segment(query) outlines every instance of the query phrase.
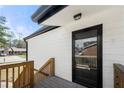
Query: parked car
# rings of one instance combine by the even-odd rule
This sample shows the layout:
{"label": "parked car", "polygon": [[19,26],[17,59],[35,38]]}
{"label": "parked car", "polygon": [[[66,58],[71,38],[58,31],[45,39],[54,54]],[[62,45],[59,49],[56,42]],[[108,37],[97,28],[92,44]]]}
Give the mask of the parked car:
{"label": "parked car", "polygon": [[0,56],[7,56],[7,54],[5,53],[1,53]]}

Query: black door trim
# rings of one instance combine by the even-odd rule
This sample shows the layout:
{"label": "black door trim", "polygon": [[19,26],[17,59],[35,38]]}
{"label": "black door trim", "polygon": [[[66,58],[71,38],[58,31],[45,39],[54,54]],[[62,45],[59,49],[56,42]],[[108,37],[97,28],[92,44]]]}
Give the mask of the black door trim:
{"label": "black door trim", "polygon": [[76,65],[74,61],[74,53],[75,55],[74,48],[75,44],[74,39],[75,41],[75,36],[73,36],[77,33],[79,33],[83,31],[98,30],[97,33],[97,45],[98,43],[97,47],[98,45],[97,51],[97,55],[98,53],[97,58],[97,63],[98,61],[97,66],[98,64],[97,68],[98,66],[97,70],[98,68],[97,75],[97,79],[98,77],[97,82],[97,86],[98,88],[102,88],[103,86],[103,77],[102,68],[103,70],[102,66],[103,62],[102,64],[102,55],[103,57],[102,52],[102,32],[103,26],[104,25],[101,24],[97,25],[86,28],[75,31],[72,32],[72,80],[74,83],[75,77],[75,65]]}

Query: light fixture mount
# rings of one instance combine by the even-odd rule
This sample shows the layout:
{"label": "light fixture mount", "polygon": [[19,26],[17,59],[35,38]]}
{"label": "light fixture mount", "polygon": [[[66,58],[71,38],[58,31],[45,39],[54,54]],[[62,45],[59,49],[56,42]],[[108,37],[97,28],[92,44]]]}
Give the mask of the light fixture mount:
{"label": "light fixture mount", "polygon": [[82,13],[79,13],[73,16],[74,20],[78,20],[81,19],[82,15]]}

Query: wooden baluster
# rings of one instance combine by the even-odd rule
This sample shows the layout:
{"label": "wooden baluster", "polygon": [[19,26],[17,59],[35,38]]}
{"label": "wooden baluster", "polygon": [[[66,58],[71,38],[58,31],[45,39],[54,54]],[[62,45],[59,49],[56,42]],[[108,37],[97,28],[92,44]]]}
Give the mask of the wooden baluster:
{"label": "wooden baluster", "polygon": [[[48,64],[50,65],[50,70],[49,75],[52,76],[52,63]],[[52,61],[51,60],[51,62],[52,62]]]}
{"label": "wooden baluster", "polygon": [[[29,65],[31,64],[27,65],[27,75],[28,73],[27,78],[27,83],[30,83],[31,85],[31,65]],[[30,86],[30,85],[29,84],[29,86]],[[28,87],[28,86],[27,85],[27,87]]]}
{"label": "wooden baluster", "polygon": [[1,68],[0,70],[0,89],[1,87]]}
{"label": "wooden baluster", "polygon": [[26,84],[25,81],[25,71],[24,71],[25,69],[25,65],[23,65],[23,72],[24,70],[23,77],[23,82],[22,80],[24,86]]}
{"label": "wooden baluster", "polygon": [[18,66],[18,77],[19,79],[18,84],[19,89],[20,87],[20,66]]}
{"label": "wooden baluster", "polygon": [[14,68],[13,66],[12,71],[13,69],[12,74],[12,81],[13,89],[15,87],[14,82],[15,75],[14,77],[15,73]]}
{"label": "wooden baluster", "polygon": [[6,70],[6,88],[8,88],[8,67]]}

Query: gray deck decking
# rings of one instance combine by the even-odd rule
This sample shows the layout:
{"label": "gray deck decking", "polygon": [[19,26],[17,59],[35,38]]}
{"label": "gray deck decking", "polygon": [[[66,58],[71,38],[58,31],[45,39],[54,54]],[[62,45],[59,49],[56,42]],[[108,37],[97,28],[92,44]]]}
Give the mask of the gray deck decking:
{"label": "gray deck decking", "polygon": [[48,77],[46,80],[40,81],[36,84],[35,84],[34,88],[85,88],[85,87],[80,85],[73,82],[68,81],[64,79],[60,78],[56,76],[51,76],[53,77]]}

